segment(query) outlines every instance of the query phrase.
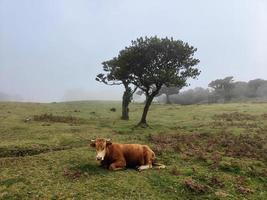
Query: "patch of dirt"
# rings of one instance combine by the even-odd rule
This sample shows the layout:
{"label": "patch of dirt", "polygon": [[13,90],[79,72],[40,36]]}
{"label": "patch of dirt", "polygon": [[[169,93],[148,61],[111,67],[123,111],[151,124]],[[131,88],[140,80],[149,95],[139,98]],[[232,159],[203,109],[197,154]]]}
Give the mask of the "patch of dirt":
{"label": "patch of dirt", "polygon": [[63,176],[69,178],[67,179],[75,180],[79,179],[82,175],[82,172],[80,171],[75,171],[67,169],[64,169]]}
{"label": "patch of dirt", "polygon": [[196,181],[191,178],[186,178],[183,183],[187,189],[188,188],[191,191],[197,193],[205,193],[210,189],[207,186],[200,183]]}
{"label": "patch of dirt", "polygon": [[240,193],[243,194],[247,194],[245,195],[249,194],[254,193],[254,190],[250,189],[251,188],[241,186],[237,186],[236,190]]}
{"label": "patch of dirt", "polygon": [[224,191],[219,191],[215,192],[215,195],[220,198],[225,198],[229,196],[229,194]]}
{"label": "patch of dirt", "polygon": [[223,181],[217,176],[213,175],[210,179],[208,184],[213,187],[223,188],[225,185]]}
{"label": "patch of dirt", "polygon": [[247,178],[244,176],[239,176],[237,177],[235,182],[239,185],[243,185],[243,186],[247,184]]}
{"label": "patch of dirt", "polygon": [[65,123],[76,124],[80,124],[85,123],[85,120],[81,118],[70,116],[60,116],[54,115],[50,113],[50,114],[45,113],[45,114],[38,115],[34,115],[33,118],[34,121],[45,122],[52,122]]}

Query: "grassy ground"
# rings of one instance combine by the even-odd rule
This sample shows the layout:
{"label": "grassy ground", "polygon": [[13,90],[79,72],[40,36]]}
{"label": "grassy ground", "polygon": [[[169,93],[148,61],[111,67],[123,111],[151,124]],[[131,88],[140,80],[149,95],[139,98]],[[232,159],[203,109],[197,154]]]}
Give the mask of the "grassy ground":
{"label": "grassy ground", "polygon": [[[0,103],[0,199],[163,199],[267,199],[267,104],[232,104],[184,106],[174,105],[152,105],[148,118],[151,127],[146,129],[134,128],[140,117],[143,105],[133,104],[130,108],[130,120],[126,122],[120,120],[120,102],[73,102],[71,103],[55,103],[47,104],[25,103]],[[117,142],[138,143],[149,144],[157,154],[158,161],[167,165],[165,170],[150,170],[139,173],[131,168],[123,171],[113,172],[99,168],[95,158],[95,151],[88,146],[88,140],[97,137],[108,137]],[[116,108],[116,112],[109,111],[112,108]]]}

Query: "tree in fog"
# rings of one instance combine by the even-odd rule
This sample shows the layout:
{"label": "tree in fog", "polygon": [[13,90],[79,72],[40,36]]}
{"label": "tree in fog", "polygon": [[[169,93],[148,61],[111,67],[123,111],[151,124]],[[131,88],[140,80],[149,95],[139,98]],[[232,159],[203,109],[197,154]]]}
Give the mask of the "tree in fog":
{"label": "tree in fog", "polygon": [[[242,81],[238,81],[234,82],[232,77],[227,77],[223,79],[217,79],[213,81],[209,84],[209,87],[212,87],[212,90],[199,87],[193,89],[189,89],[181,92],[180,93],[178,87],[175,95],[175,91],[169,100],[173,103],[184,105],[204,103],[215,103],[219,100],[229,101],[232,100],[238,101],[253,100],[258,100],[267,101],[267,80],[260,79],[256,79],[246,82]],[[165,86],[162,87],[157,96],[164,94]],[[145,93],[139,89],[136,94],[141,95]]]}
{"label": "tree in fog", "polygon": [[172,86],[168,87],[164,85],[163,85],[159,92],[157,96],[161,96],[162,94],[166,95],[166,103],[169,104],[171,103],[170,99],[170,95],[178,94],[180,90],[180,89],[181,88]]}
{"label": "tree in fog", "polygon": [[242,99],[246,97],[247,89],[247,87],[248,83],[246,82],[240,81],[236,81],[238,82],[234,82],[234,88],[232,90],[232,94],[233,98]]}
{"label": "tree in fog", "polygon": [[214,92],[214,94],[217,101],[218,99],[219,98],[223,98],[225,102],[230,101],[233,96],[232,95],[232,91],[235,85],[234,84],[233,80],[233,76],[230,76],[223,79],[217,79],[209,83],[209,87],[213,88]]}
{"label": "tree in fog", "polygon": [[136,88],[132,89],[131,84],[131,73],[130,66],[125,63],[123,53],[124,55],[124,51],[121,51],[118,56],[110,60],[106,61],[102,63],[103,67],[103,71],[106,73],[101,73],[97,75],[96,80],[100,82],[102,82],[108,85],[123,85],[125,90],[124,91],[122,99],[122,114],[121,119],[126,120],[130,119],[129,118],[129,105],[132,99],[133,93],[135,92]]}
{"label": "tree in fog", "polygon": [[247,89],[247,97],[253,98],[257,97],[257,93],[259,92],[257,92],[259,88],[267,83],[267,81],[262,79],[253,79],[255,80],[251,80],[248,82]]}
{"label": "tree in fog", "polygon": [[146,101],[141,119],[138,125],[146,127],[147,123],[146,119],[149,108],[155,96],[157,96],[163,85],[167,87],[176,87],[181,88],[187,85],[186,81],[189,78],[196,78],[201,72],[196,68],[193,67],[198,64],[199,60],[193,57],[197,49],[179,40],[175,40],[167,38],[159,38],[155,36],[155,37],[138,38],[137,40],[133,41],[131,46],[126,48],[127,50],[127,64],[133,68],[131,68],[133,77],[132,83],[145,93],[146,97]]}
{"label": "tree in fog", "polygon": [[257,90],[257,96],[261,98],[267,98],[267,81],[264,81],[266,82],[262,84]]}
{"label": "tree in fog", "polygon": [[209,99],[210,92],[209,89],[205,89],[201,87],[195,87],[197,88],[187,90],[179,93],[178,95],[173,96],[172,101],[173,99],[173,102],[178,104],[187,105],[201,103],[208,103]]}
{"label": "tree in fog", "polygon": [[[171,103],[170,99],[170,95],[178,94],[180,90],[180,88],[178,87],[168,87],[164,85],[163,85],[159,92],[156,96],[157,97],[162,96],[160,95],[165,95],[166,97],[166,104],[170,104]],[[140,90],[139,89],[136,93],[136,94],[141,96],[141,95],[145,94],[144,91]],[[157,88],[153,88],[154,91]]]}

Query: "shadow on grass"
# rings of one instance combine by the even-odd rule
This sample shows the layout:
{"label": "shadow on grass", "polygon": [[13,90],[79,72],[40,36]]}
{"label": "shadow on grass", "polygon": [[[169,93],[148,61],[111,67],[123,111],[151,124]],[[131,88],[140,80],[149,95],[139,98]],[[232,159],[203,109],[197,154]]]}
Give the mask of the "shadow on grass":
{"label": "shadow on grass", "polygon": [[14,184],[21,182],[25,182],[25,179],[23,178],[9,178],[11,179],[1,180],[0,181],[0,186],[4,186],[9,187],[13,185]]}
{"label": "shadow on grass", "polygon": [[108,170],[101,167],[95,164],[91,163],[80,163],[64,169],[63,176],[71,180],[77,180],[84,177],[99,176],[104,176],[108,174],[109,172]]}
{"label": "shadow on grass", "polygon": [[109,173],[109,170],[103,168],[96,164],[90,163],[84,163],[82,164],[81,164],[74,166],[70,168],[72,170],[79,171],[83,173],[87,173],[89,175],[104,175]]}
{"label": "shadow on grass", "polygon": [[9,157],[20,157],[37,155],[43,153],[47,153],[56,151],[60,151],[69,149],[73,148],[70,146],[57,146],[53,147],[38,147],[30,148],[32,147],[27,148],[23,147],[18,147],[4,148],[0,148],[0,158]]}

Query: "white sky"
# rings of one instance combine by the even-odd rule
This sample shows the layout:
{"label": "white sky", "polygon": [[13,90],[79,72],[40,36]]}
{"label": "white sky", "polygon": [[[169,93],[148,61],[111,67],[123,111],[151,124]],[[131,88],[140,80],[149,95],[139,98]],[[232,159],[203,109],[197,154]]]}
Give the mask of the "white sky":
{"label": "white sky", "polygon": [[202,72],[198,79],[190,82],[192,87],[199,86],[206,87],[211,80],[231,75],[237,80],[247,81],[251,79],[260,78],[267,79],[267,0],[261,0],[165,0],[105,0],[21,0],[0,0],[0,92],[12,95],[19,95],[28,101],[56,101],[67,100],[100,99],[121,100],[122,88],[114,86],[110,87],[95,81],[95,76],[102,71],[102,62],[113,57],[133,40],[141,36],[152,36],[157,35],[161,37],[167,36],[182,40],[198,48],[196,57],[200,59],[200,68]]}

